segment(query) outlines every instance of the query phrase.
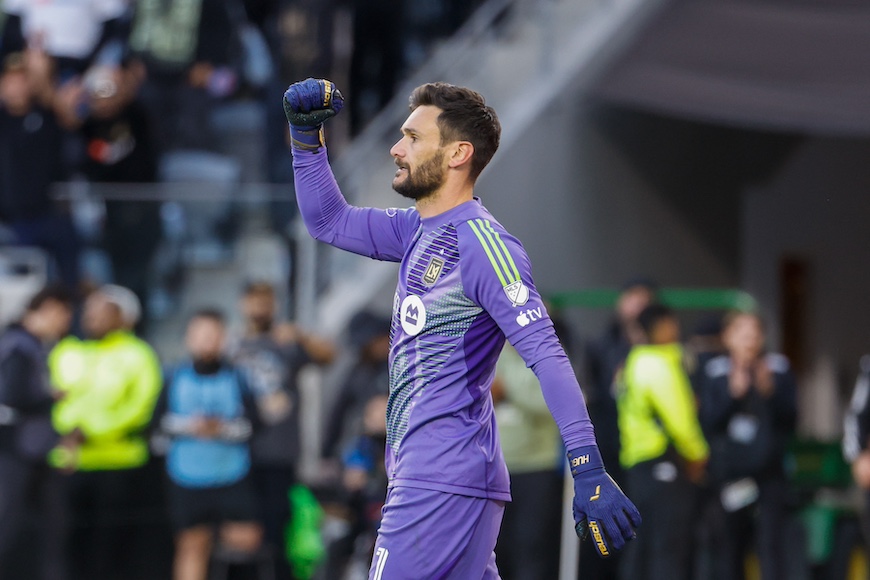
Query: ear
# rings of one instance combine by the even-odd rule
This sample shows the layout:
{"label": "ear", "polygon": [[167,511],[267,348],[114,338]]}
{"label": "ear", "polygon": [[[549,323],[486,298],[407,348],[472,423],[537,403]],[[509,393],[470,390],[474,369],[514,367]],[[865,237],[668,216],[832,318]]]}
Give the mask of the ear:
{"label": "ear", "polygon": [[449,168],[459,168],[465,165],[469,164],[474,152],[474,147],[469,141],[457,141],[454,145],[451,151],[448,164]]}

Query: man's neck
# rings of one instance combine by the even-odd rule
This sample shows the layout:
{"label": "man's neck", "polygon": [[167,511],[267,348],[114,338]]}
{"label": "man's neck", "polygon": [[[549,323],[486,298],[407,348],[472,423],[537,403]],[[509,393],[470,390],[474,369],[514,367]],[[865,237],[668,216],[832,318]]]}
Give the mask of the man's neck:
{"label": "man's neck", "polygon": [[459,187],[451,187],[447,184],[443,187],[424,199],[417,200],[415,205],[418,212],[422,218],[427,218],[439,215],[473,199],[473,184],[469,183]]}

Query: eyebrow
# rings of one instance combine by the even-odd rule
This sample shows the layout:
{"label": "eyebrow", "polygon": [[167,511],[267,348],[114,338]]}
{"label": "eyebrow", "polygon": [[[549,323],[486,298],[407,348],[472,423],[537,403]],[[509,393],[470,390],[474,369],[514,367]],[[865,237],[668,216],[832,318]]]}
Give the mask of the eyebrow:
{"label": "eyebrow", "polygon": [[400,131],[404,134],[413,134],[420,135],[420,131],[412,127],[402,127]]}

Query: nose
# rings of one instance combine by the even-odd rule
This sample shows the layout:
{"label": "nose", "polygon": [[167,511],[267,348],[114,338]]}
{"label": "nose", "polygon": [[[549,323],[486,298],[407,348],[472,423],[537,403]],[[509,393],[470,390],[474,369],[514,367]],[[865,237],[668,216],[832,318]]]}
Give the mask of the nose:
{"label": "nose", "polygon": [[395,158],[402,157],[404,153],[401,147],[402,139],[400,139],[390,148],[390,155]]}

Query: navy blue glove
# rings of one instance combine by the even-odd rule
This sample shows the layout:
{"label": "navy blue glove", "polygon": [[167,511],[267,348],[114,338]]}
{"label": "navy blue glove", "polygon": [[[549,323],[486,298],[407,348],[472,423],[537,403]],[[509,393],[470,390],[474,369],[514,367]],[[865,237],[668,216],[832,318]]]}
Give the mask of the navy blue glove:
{"label": "navy blue glove", "polygon": [[309,78],[293,84],[284,92],[283,103],[284,111],[290,126],[292,148],[307,150],[316,150],[324,145],[322,127],[325,120],[336,115],[343,106],[344,100],[342,95],[330,80]]}
{"label": "navy blue glove", "polygon": [[641,525],[641,514],[605,470],[598,448],[593,445],[570,450],[567,454],[574,483],[573,513],[576,533],[582,540],[589,532],[600,557],[607,557],[624,546],[626,542],[636,536],[635,529]]}

